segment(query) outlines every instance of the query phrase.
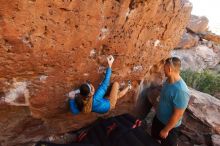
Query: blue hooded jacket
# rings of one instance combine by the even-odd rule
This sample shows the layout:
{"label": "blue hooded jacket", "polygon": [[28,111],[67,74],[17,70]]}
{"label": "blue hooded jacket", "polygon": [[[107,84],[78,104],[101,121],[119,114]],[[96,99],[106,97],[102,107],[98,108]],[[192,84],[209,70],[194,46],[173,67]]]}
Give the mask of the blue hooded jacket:
{"label": "blue hooded jacket", "polygon": [[[112,72],[111,68],[107,68],[106,71],[105,77],[101,84],[99,86],[95,93],[94,92],[93,99],[92,108],[92,112],[94,112],[102,114],[108,112],[110,108],[110,103],[109,99],[105,98],[104,95],[105,95],[110,84],[110,80]],[[78,114],[80,113],[79,109],[78,109],[76,104],[75,99],[70,99],[69,101],[71,112],[74,114]]]}

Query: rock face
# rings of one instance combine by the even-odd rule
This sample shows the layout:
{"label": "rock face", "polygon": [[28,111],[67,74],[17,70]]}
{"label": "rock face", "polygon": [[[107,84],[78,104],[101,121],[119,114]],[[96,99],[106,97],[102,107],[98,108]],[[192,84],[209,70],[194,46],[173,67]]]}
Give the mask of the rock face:
{"label": "rock face", "polygon": [[183,119],[183,123],[181,129],[181,133],[185,135],[190,139],[190,143],[199,144],[204,144],[208,146],[211,145],[212,141],[212,135],[218,135],[220,132],[220,100],[208,94],[197,91],[193,89],[190,89],[191,98],[185,114]]}
{"label": "rock face", "polygon": [[188,29],[193,32],[196,33],[202,33],[207,31],[208,29],[208,22],[209,22],[207,18],[205,16],[199,17],[200,16],[191,15],[190,21],[189,22],[187,26],[187,30]]}
{"label": "rock face", "polygon": [[73,1],[71,0],[54,1],[50,0],[29,0],[25,1],[15,0],[13,1],[0,1],[0,92],[1,98],[0,119],[1,123],[0,136],[0,145],[5,146],[27,144],[38,140],[45,135],[61,133],[77,129],[93,121],[98,117],[103,115],[94,114],[80,115],[74,116],[69,113],[66,100],[65,93],[78,86],[83,82],[90,80],[97,87],[103,76],[104,69],[106,65],[105,57],[110,54],[115,56],[116,61],[113,67],[112,81],[117,81],[122,82],[131,79],[135,89],[125,98],[120,100],[115,110],[103,116],[128,112],[132,112],[135,102],[131,97],[135,96],[135,91],[140,79],[150,79],[153,75],[153,71],[149,74],[152,66],[157,64],[162,60],[168,57],[170,50],[176,46],[183,32],[190,15],[192,6],[188,1],[182,0],[168,0],[164,1],[156,0],[96,0]]}
{"label": "rock face", "polygon": [[213,135],[212,138],[213,146],[220,146],[220,135]]}
{"label": "rock face", "polygon": [[220,74],[220,64],[216,65],[218,66],[215,66],[214,70],[216,70],[218,74],[219,72]]}
{"label": "rock face", "polygon": [[192,15],[184,33],[179,43],[172,52],[172,56],[176,56],[182,59],[182,69],[184,70],[189,69],[193,71],[200,71],[208,69],[212,69],[218,71],[217,66],[220,62],[220,43],[219,45],[220,40],[220,36],[217,35],[211,32],[207,31],[208,23],[208,21],[206,17],[200,17]]}
{"label": "rock face", "polygon": [[220,100],[208,94],[204,93],[191,89],[190,92],[191,96],[190,103],[187,109],[193,116],[199,119],[204,123],[208,125],[215,133],[220,134]]}
{"label": "rock face", "polygon": [[[220,61],[220,36],[217,35],[207,30],[208,26],[208,19],[205,17],[200,17],[192,15],[184,33],[180,41],[173,52],[172,51],[172,55],[180,57],[183,61],[182,65],[184,70],[186,69],[190,69],[194,71],[200,71],[206,69],[213,69]],[[185,49],[190,49],[188,50],[183,50]]]}
{"label": "rock face", "polygon": [[205,32],[207,33],[204,33],[200,36],[203,38],[209,41],[216,42],[214,43],[220,44],[220,36],[210,32]]}
{"label": "rock face", "polygon": [[208,46],[202,45],[200,45],[190,49],[183,49],[173,50],[172,52],[172,56],[176,56],[180,58],[182,62],[182,69],[185,70],[189,69],[193,71],[201,71],[206,69],[213,68],[220,62],[220,54],[219,52],[217,53],[213,51],[213,49],[206,47]]}
{"label": "rock face", "polygon": [[187,49],[197,46],[199,42],[199,37],[197,35],[185,32],[182,37],[181,40],[176,48]]}
{"label": "rock face", "polygon": [[[220,36],[208,31],[208,19],[205,17],[200,17],[192,15],[184,33],[179,43],[176,47],[176,49],[180,50],[181,49],[188,49],[197,48],[200,44],[200,48],[202,46],[210,48],[217,54],[220,54]],[[196,51],[196,49],[193,50]]]}

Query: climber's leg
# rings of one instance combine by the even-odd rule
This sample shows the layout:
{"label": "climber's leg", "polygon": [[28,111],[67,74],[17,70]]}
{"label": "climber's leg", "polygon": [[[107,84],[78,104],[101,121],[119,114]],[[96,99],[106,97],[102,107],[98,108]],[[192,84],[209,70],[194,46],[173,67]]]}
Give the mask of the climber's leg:
{"label": "climber's leg", "polygon": [[118,99],[119,99],[125,95],[128,91],[130,88],[128,85],[126,88],[125,88],[121,91],[120,91],[118,95]]}
{"label": "climber's leg", "polygon": [[119,94],[119,83],[118,82],[114,82],[112,86],[112,87],[109,98],[110,102],[110,109],[114,109],[117,102],[117,101]]}
{"label": "climber's leg", "polygon": [[118,82],[114,82],[114,83],[111,90],[109,98],[111,106],[111,109],[114,109],[118,99],[119,99],[125,95],[128,91],[130,88],[131,90],[131,86],[129,82],[129,84],[126,88],[121,91],[119,89],[119,84]]}

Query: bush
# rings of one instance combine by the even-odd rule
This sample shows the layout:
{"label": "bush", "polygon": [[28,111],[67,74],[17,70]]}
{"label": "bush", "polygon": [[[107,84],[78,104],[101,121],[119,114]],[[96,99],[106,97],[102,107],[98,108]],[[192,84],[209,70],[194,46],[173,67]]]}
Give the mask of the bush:
{"label": "bush", "polygon": [[181,77],[183,78],[187,85],[193,88],[202,92],[209,93],[207,94],[215,95],[215,93],[219,93],[220,91],[220,74],[217,73],[209,70],[207,70],[203,72],[199,73],[200,72],[195,72],[188,70],[181,72]]}

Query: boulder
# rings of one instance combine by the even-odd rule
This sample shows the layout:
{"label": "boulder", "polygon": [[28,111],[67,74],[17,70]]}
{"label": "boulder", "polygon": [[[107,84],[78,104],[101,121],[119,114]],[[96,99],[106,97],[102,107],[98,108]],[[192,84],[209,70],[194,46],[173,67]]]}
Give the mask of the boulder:
{"label": "boulder", "polygon": [[182,69],[185,70],[189,69],[193,71],[200,71],[211,68],[214,68],[220,61],[219,53],[214,52],[213,49],[211,49],[205,45],[200,45],[193,48],[185,50],[173,50],[171,54],[174,56],[179,57],[182,61]]}
{"label": "boulder", "polygon": [[189,33],[185,32],[182,37],[179,43],[176,48],[183,49],[187,49],[197,46],[199,41],[199,37],[196,35]]}
{"label": "boulder", "polygon": [[202,38],[207,40],[210,41],[211,41],[217,44],[220,44],[220,36],[216,34],[209,32],[204,32],[206,33],[202,33],[201,36]]}
{"label": "boulder", "polygon": [[217,135],[212,135],[212,142],[213,146],[220,146],[220,135],[215,134]]}
{"label": "boulder", "polygon": [[220,45],[218,45],[214,44],[213,47],[213,51],[216,53],[220,54]]}
{"label": "boulder", "polygon": [[213,47],[213,43],[210,41],[208,41],[207,46],[207,47],[212,48]]}
{"label": "boulder", "polygon": [[195,33],[203,33],[207,31],[208,29],[208,25],[209,21],[207,17],[203,16],[200,17],[200,16],[191,15],[190,21],[189,22],[187,26],[187,29]]}
{"label": "boulder", "polygon": [[212,70],[218,73],[220,73],[220,64],[217,64]]}
{"label": "boulder", "polygon": [[[182,124],[180,128],[180,135],[186,136],[188,138],[186,139],[185,139],[184,143],[187,143],[199,145],[205,145],[209,146],[212,145],[212,142],[214,138],[212,135],[219,135],[220,131],[220,100],[208,94],[200,92],[191,88],[190,89],[190,95],[191,95],[190,99],[189,104],[184,115]],[[216,142],[216,137],[215,140]]]}
{"label": "boulder", "polygon": [[187,109],[192,115],[201,121],[206,125],[208,125],[211,129],[213,133],[215,133],[220,134],[220,100],[208,94],[197,91],[193,89],[190,89],[190,93],[191,97],[189,105]]}
{"label": "boulder", "polygon": [[[136,96],[140,81],[145,78],[150,80],[154,73],[148,74],[152,66],[157,64],[168,57],[170,52],[177,44],[181,37],[189,19],[192,6],[187,0],[170,0],[166,1],[154,0],[143,1],[133,0],[126,0],[122,1],[116,0],[85,0],[81,1],[75,0],[64,0],[60,1],[48,0],[27,0],[25,1],[17,0],[11,1],[0,1],[0,89],[1,96],[0,105],[0,119],[1,123],[0,136],[0,146],[27,145],[32,143],[47,135],[58,134],[78,129],[89,124],[101,116],[104,117],[115,115],[127,112],[132,113],[136,101],[132,98]],[[100,83],[107,64],[105,58],[110,54],[114,55],[116,60],[113,66],[112,82],[117,81],[122,84],[128,80],[132,80],[133,90],[122,99],[118,103],[115,110],[104,115],[95,114],[95,113],[88,114],[72,115],[69,111],[65,94],[85,81],[90,80],[96,88]]]}

